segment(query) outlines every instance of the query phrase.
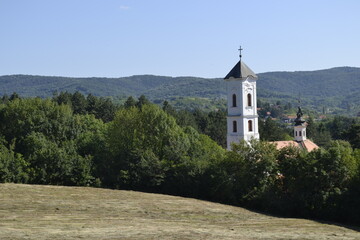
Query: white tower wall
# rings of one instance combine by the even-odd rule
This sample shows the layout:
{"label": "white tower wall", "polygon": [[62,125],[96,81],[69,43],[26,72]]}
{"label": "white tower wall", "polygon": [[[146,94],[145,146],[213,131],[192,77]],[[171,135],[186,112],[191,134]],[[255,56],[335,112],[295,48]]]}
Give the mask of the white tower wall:
{"label": "white tower wall", "polygon": [[294,140],[297,141],[303,141],[307,139],[306,136],[306,126],[302,125],[298,125],[300,126],[294,126]]}
{"label": "white tower wall", "polygon": [[[250,76],[246,78],[231,78],[227,80],[227,104],[228,108],[227,127],[227,149],[230,150],[231,148],[231,144],[240,142],[242,140],[249,141],[253,138],[255,139],[259,139],[258,124],[257,106],[256,89],[256,79]],[[236,129],[234,129],[234,120],[236,123]],[[234,101],[234,96],[235,94],[236,101]]]}

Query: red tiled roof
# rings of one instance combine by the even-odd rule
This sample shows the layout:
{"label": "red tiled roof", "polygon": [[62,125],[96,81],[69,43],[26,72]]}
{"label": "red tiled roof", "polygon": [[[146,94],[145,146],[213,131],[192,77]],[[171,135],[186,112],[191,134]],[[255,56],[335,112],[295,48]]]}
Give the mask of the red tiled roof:
{"label": "red tiled roof", "polygon": [[314,150],[319,148],[315,143],[308,139],[307,139],[304,141],[298,142],[294,140],[288,141],[276,141],[270,142],[275,144],[277,149],[279,150],[285,147],[291,147],[289,146],[296,147],[307,150],[309,152],[313,151]]}
{"label": "red tiled roof", "polygon": [[310,140],[306,139],[307,140],[303,141],[304,144],[306,149],[307,149],[308,152],[310,152],[319,148],[317,145],[318,144],[316,144]]}

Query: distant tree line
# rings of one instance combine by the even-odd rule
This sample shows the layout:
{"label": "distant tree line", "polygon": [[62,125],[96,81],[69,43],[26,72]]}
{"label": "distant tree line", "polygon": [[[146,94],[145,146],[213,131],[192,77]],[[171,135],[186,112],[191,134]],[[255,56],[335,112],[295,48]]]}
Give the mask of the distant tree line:
{"label": "distant tree line", "polygon": [[[78,93],[60,93],[49,99],[12,97],[3,101],[0,106],[0,182],[104,187],[118,189],[128,189],[162,193],[192,197],[247,207],[258,210],[290,216],[303,217],[332,220],[355,224],[360,223],[360,150],[357,144],[360,140],[360,129],[355,121],[347,127],[341,125],[339,139],[346,135],[350,142],[340,140],[330,141],[324,148],[308,153],[295,148],[276,149],[274,145],[265,141],[253,141],[250,146],[244,142],[234,145],[232,151],[226,151],[221,145],[225,141],[226,125],[226,112],[222,111],[204,112],[200,110],[190,111],[173,109],[168,103],[164,102],[162,107],[152,104],[143,96],[137,99],[130,96],[123,105],[116,106],[109,100],[92,96],[82,96]],[[271,119],[263,124],[273,124]],[[315,130],[319,127],[314,122]]]}
{"label": "distant tree line", "polygon": [[349,142],[353,148],[360,148],[360,117],[354,117],[336,116],[320,121],[315,121],[311,115],[308,120],[307,132],[307,136],[315,141],[319,146],[328,147],[332,140],[343,140]]}
{"label": "distant tree line", "polygon": [[270,102],[266,102],[259,99],[257,101],[257,107],[259,108],[258,113],[259,117],[262,118],[270,117],[275,118],[281,118],[287,111],[287,113],[291,112],[294,114],[295,114],[294,109],[291,103],[289,102],[288,102],[284,104],[280,101],[276,101],[275,104],[270,104]]}

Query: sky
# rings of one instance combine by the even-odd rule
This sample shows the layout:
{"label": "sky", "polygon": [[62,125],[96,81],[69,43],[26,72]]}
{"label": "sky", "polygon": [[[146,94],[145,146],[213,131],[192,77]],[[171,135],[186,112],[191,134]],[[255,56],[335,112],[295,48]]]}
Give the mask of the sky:
{"label": "sky", "polygon": [[238,47],[242,45],[242,60],[256,73],[275,71],[306,71],[345,66],[360,67],[360,0],[224,0],[52,0],[0,0],[0,75],[21,74],[78,77],[121,77],[146,74],[169,76],[190,76],[212,78],[224,77],[239,60]]}

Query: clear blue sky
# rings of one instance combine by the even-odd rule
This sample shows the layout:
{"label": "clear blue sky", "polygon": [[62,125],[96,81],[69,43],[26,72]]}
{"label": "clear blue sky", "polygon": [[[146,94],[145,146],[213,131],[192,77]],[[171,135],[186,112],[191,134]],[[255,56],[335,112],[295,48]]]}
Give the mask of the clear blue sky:
{"label": "clear blue sky", "polygon": [[238,60],[238,48],[241,43],[243,50],[243,59],[255,72],[313,70],[342,66],[360,67],[360,1],[356,0],[222,0],[63,0],[0,0],[0,75],[22,74],[83,77],[117,77],[144,74],[175,76],[224,77]]}

